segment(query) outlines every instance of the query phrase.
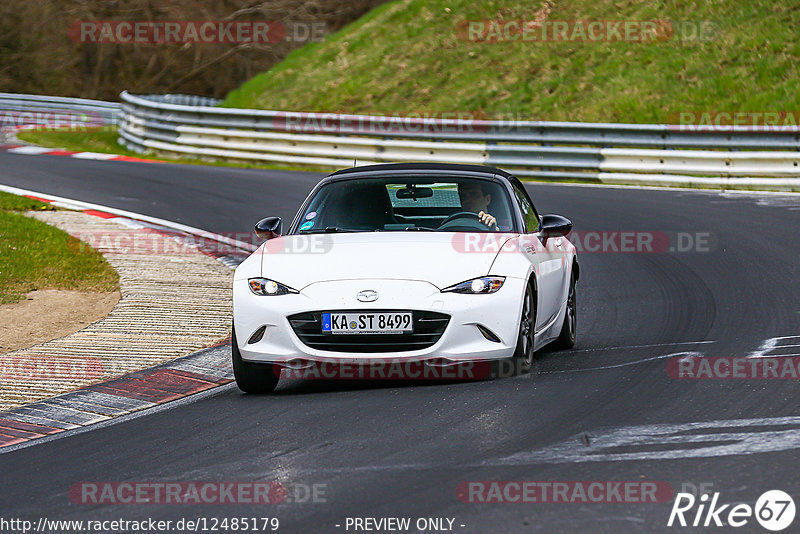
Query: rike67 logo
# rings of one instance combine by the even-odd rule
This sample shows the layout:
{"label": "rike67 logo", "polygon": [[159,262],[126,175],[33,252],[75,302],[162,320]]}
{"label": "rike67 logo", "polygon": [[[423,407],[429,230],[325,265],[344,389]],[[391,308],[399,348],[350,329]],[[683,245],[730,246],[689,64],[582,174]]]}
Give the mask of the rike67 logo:
{"label": "rike67 logo", "polygon": [[709,501],[709,494],[703,494],[697,499],[692,493],[677,493],[668,521],[667,526],[696,527],[719,527],[726,526],[739,528],[746,525],[754,519],[764,528],[771,531],[782,531],[791,525],[796,514],[795,504],[791,496],[780,490],[771,490],[762,494],[757,500],[754,507],[744,503],[732,504],[723,504],[719,502],[720,492],[714,492]]}

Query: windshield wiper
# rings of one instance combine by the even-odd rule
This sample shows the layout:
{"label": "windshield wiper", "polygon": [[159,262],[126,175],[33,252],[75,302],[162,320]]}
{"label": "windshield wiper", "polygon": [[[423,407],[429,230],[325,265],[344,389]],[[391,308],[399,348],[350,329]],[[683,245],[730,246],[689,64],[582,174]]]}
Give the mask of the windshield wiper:
{"label": "windshield wiper", "polygon": [[302,230],[298,233],[305,234],[333,233],[346,232],[359,232],[359,230],[344,229],[342,228],[329,226],[329,227],[310,230]]}

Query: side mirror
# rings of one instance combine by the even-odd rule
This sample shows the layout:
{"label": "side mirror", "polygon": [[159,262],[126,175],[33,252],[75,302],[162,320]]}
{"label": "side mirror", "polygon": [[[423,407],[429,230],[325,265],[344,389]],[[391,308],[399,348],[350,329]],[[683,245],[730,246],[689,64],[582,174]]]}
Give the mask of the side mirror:
{"label": "side mirror", "polygon": [[279,217],[268,217],[261,220],[255,225],[255,232],[258,237],[264,240],[268,240],[280,237],[282,230],[282,219]]}
{"label": "side mirror", "polygon": [[566,218],[559,215],[551,214],[542,216],[542,226],[540,232],[542,238],[545,239],[553,237],[562,237],[567,235],[572,229],[572,222]]}

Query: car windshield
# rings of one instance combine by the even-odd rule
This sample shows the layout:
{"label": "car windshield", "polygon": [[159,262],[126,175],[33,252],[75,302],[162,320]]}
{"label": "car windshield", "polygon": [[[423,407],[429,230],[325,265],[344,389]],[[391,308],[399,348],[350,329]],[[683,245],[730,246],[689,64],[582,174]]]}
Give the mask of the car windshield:
{"label": "car windshield", "polygon": [[387,178],[353,179],[330,182],[319,189],[302,213],[297,231],[301,233],[333,232],[402,231],[485,232],[514,230],[510,199],[503,185],[486,179],[454,177],[393,177]]}

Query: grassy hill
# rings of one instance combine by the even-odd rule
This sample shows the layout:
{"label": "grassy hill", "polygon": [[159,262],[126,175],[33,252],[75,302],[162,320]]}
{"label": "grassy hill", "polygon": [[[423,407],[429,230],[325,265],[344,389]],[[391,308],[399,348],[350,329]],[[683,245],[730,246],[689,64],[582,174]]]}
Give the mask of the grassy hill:
{"label": "grassy hill", "polygon": [[[797,111],[800,107],[798,71],[800,44],[795,31],[800,25],[800,5],[788,0],[684,0],[662,1],[609,0],[547,0],[543,2],[475,0],[399,0],[378,7],[320,43],[313,43],[291,53],[284,61],[228,94],[224,106],[303,111],[328,111],[390,114],[416,112],[473,112],[487,117],[552,120],[633,122],[674,122],[675,114],[682,111]],[[644,42],[620,41],[472,41],[465,29],[465,22],[489,20],[586,21],[657,21],[657,39]]]}

